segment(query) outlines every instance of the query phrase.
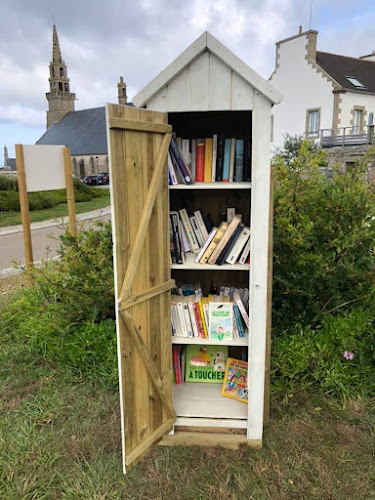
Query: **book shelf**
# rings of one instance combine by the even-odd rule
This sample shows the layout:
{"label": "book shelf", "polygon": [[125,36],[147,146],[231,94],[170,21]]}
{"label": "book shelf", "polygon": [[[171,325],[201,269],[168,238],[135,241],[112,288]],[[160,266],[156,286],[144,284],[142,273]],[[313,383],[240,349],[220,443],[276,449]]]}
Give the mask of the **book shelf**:
{"label": "book shelf", "polygon": [[[242,426],[246,425],[248,414],[248,405],[221,395],[222,384],[214,383],[186,382],[173,385],[173,403],[178,417],[175,426],[176,432],[179,426],[195,428],[200,427],[205,419],[220,419],[220,425],[215,421],[213,426],[232,428],[233,422],[240,421]],[[250,226],[251,210],[251,182],[199,182],[188,185],[184,184],[170,185],[169,190],[170,209],[176,211],[186,207],[192,211],[199,210],[209,213],[216,228],[220,225],[219,215],[229,207],[235,208],[237,214],[241,214],[244,226]],[[212,137],[213,133],[226,134],[231,137],[249,138],[251,135],[252,119],[250,112],[243,111],[235,113],[225,112],[168,113],[168,121],[177,137]],[[250,280],[250,264],[227,264],[219,265],[195,263],[196,253],[187,252],[183,264],[171,263],[171,275],[177,282],[188,283],[199,281],[206,297],[209,282],[218,283],[222,280],[229,284],[241,282],[241,287],[249,288]],[[249,343],[249,335],[247,331],[245,337],[221,342],[196,337],[188,338],[177,336],[170,337],[172,344],[187,345],[191,344],[202,345],[228,346],[230,355],[232,347],[247,351]]]}

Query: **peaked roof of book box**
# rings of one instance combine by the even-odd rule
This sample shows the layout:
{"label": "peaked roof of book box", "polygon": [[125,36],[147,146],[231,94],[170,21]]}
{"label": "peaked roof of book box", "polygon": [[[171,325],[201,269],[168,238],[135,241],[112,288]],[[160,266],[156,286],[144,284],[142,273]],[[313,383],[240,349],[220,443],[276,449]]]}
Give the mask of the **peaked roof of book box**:
{"label": "peaked roof of book box", "polygon": [[161,72],[142,90],[133,98],[133,103],[138,107],[143,107],[159,91],[167,85],[183,71],[196,59],[207,50],[212,53],[250,84],[270,100],[274,105],[281,101],[282,95],[269,83],[226,47],[207,31],[206,31],[198,38]]}

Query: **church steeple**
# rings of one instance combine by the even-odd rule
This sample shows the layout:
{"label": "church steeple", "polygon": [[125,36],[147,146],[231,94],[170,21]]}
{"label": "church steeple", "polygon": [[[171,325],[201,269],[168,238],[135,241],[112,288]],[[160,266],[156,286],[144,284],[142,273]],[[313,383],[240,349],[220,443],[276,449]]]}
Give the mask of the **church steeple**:
{"label": "church steeple", "polygon": [[74,111],[75,94],[70,92],[70,88],[69,79],[67,75],[67,68],[62,58],[56,26],[53,24],[53,37],[52,60],[49,65],[50,75],[49,79],[50,91],[46,95],[49,104],[49,108],[47,112],[47,129],[54,123],[58,121],[69,111]]}
{"label": "church steeple", "polygon": [[117,86],[118,86],[118,103],[122,105],[127,104],[127,97],[126,84],[124,81],[122,76],[120,76],[120,80]]}

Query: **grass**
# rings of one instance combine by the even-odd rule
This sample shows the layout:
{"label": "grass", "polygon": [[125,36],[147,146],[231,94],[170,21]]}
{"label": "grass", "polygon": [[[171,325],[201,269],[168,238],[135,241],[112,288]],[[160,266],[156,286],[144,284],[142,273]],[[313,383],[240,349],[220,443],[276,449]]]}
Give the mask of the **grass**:
{"label": "grass", "polygon": [[[295,396],[286,406],[278,402],[272,402],[271,423],[265,434],[263,450],[254,450],[244,447],[237,451],[214,448],[182,447],[171,448],[157,447],[126,476],[122,475],[121,460],[120,419],[117,390],[69,377],[67,371],[57,369],[46,362],[37,361],[27,349],[27,345],[14,338],[6,338],[0,334],[0,497],[9,500],[52,500],[56,499],[83,500],[152,500],[249,500],[375,500],[375,401],[357,399],[344,402],[312,393]],[[6,294],[0,300],[7,300],[7,296],[25,283],[19,276],[0,283]]]}
{"label": "grass", "polygon": [[[94,198],[90,201],[75,203],[76,214],[84,213],[105,207],[110,205],[110,193],[108,189],[99,189],[100,197]],[[64,203],[48,209],[30,211],[30,218],[31,222],[44,221],[44,220],[60,218],[68,215],[67,203]],[[20,211],[12,211],[10,212],[0,212],[0,227],[3,227],[21,224],[22,222]]]}

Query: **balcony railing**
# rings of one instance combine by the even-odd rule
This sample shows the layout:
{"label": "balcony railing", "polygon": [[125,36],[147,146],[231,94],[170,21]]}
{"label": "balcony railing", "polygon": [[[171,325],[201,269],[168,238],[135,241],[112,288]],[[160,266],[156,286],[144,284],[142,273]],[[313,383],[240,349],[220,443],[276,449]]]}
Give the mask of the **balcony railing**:
{"label": "balcony railing", "polygon": [[374,144],[374,125],[367,126],[341,127],[334,129],[324,129],[320,130],[320,143],[322,147],[346,146],[369,145]]}

